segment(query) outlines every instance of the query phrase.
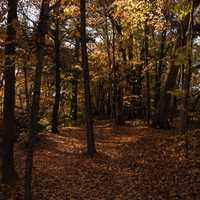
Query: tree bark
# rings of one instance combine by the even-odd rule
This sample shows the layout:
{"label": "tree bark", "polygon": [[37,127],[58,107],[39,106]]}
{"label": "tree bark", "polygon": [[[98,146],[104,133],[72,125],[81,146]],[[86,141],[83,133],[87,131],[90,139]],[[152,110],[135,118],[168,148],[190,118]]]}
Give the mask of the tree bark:
{"label": "tree bark", "polygon": [[60,67],[60,45],[59,32],[60,34],[59,27],[59,19],[56,19],[56,26],[54,38],[55,48],[55,77],[56,93],[53,107],[52,124],[52,131],[53,133],[57,133],[59,132],[58,129],[59,114],[60,96],[61,86]]}
{"label": "tree bark", "polygon": [[80,4],[81,22],[81,44],[82,60],[82,64],[84,80],[84,84],[85,100],[85,118],[86,122],[87,140],[87,153],[90,157],[91,156],[96,152],[94,135],[93,126],[92,112],[91,103],[90,84],[89,70],[88,67],[88,57],[86,39],[86,1],[84,0],[80,0]]}
{"label": "tree bark", "polygon": [[182,37],[181,38],[179,34],[176,40],[176,43],[173,48],[169,65],[169,72],[168,74],[165,82],[163,88],[160,98],[159,104],[159,108],[157,120],[156,124],[158,128],[167,129],[171,128],[168,120],[170,112],[170,107],[171,95],[170,91],[172,91],[175,87],[178,74],[180,67],[180,65],[175,65],[175,60],[176,56],[175,56],[177,49],[183,46],[184,44]]}
{"label": "tree bark", "polygon": [[194,5],[194,1],[191,2],[192,6],[192,10],[190,14],[190,21],[188,26],[187,45],[187,54],[188,62],[186,67],[185,65],[185,71],[182,72],[184,73],[183,80],[182,90],[183,94],[182,99],[181,120],[181,130],[184,134],[187,131],[188,127],[188,104],[190,89],[190,83],[192,72],[191,73],[192,63],[192,55],[193,37],[193,23]]}
{"label": "tree bark", "polygon": [[17,6],[18,0],[8,0],[8,4],[7,27],[7,35],[5,49],[5,59],[4,76],[5,80],[4,95],[4,106],[3,113],[4,129],[3,133],[2,156],[2,183],[9,184],[15,181],[16,175],[14,164],[14,154],[13,150],[16,133],[15,120],[15,67],[16,45],[16,38],[17,16]]}
{"label": "tree bark", "polygon": [[145,22],[144,39],[144,61],[145,77],[145,110],[146,116],[145,116],[148,127],[150,124],[151,111],[150,108],[150,81],[148,65],[148,53],[149,49],[147,48],[149,48],[148,41],[148,29],[147,22]]}
{"label": "tree bark", "polygon": [[[73,75],[72,82],[72,91],[71,108],[71,117],[73,122],[77,121],[78,104],[78,98],[77,100],[78,90],[78,83],[79,71],[78,73],[77,69],[72,69],[72,77]],[[81,56],[79,55],[80,49],[80,38],[76,38],[75,50],[74,54],[76,61],[77,66],[80,62],[79,57]]]}
{"label": "tree bark", "polygon": [[158,59],[159,59],[158,63],[156,63],[155,78],[155,87],[154,104],[154,109],[155,109],[152,125],[154,127],[158,126],[157,125],[157,123],[159,115],[159,105],[161,93],[161,78],[163,71],[163,60],[165,53],[164,51],[166,39],[166,31],[165,29],[162,33],[161,37],[159,53]]}
{"label": "tree bark", "polygon": [[[180,68],[180,65],[175,65],[175,63],[174,61],[176,57],[176,50],[179,48],[183,48],[186,44],[187,43],[186,41],[187,39],[186,34],[188,31],[188,26],[190,17],[189,14],[188,14],[179,25],[179,26],[177,29],[177,36],[176,43],[172,52],[172,54],[170,62],[170,70],[169,72],[163,88],[162,94],[160,98],[159,106],[160,106],[157,124],[158,127],[161,128],[167,129],[170,128],[170,125],[168,121],[170,110],[170,104],[171,96],[170,91],[171,91],[175,88],[177,76]],[[196,6],[198,5],[194,4],[194,8]]]}
{"label": "tree bark", "polygon": [[115,54],[116,50],[116,38],[115,38],[116,36],[115,25],[113,21],[112,23],[113,36],[112,41],[112,91],[113,89],[112,98],[112,116],[115,126],[117,123],[117,92],[118,94],[117,89],[117,67]]}
{"label": "tree bark", "polygon": [[112,109],[112,79],[111,74],[112,66],[112,62],[111,47],[111,43],[109,38],[109,34],[108,19],[107,17],[105,5],[104,4],[105,20],[105,33],[106,45],[107,55],[109,71],[108,72],[108,93],[107,98],[108,96],[107,101],[107,115],[111,117],[112,119],[112,111],[111,113]]}
{"label": "tree bark", "polygon": [[171,92],[174,88],[176,84],[176,81],[178,73],[180,66],[174,64],[174,58],[172,58],[170,65],[170,71],[167,77],[167,79],[165,83],[164,89],[160,99],[160,105],[159,114],[157,120],[157,124],[159,128],[167,129],[171,127],[170,126],[168,120],[169,115],[170,111],[170,103],[171,97],[170,90]]}
{"label": "tree bark", "polygon": [[191,6],[192,8],[190,12],[190,17],[188,25],[187,43],[186,45],[188,62],[186,66],[183,66],[182,73],[183,73],[182,80],[182,94],[181,111],[180,115],[181,123],[180,122],[181,128],[180,126],[182,134],[186,134],[185,137],[186,157],[188,157],[189,146],[188,145],[188,137],[186,133],[187,133],[189,121],[188,114],[188,104],[190,89],[190,84],[192,72],[191,73],[192,63],[192,55],[193,37],[193,23],[194,5],[194,1],[191,1]]}
{"label": "tree bark", "polygon": [[31,112],[31,119],[29,132],[28,147],[26,160],[25,179],[25,200],[31,200],[32,198],[32,178],[33,156],[33,149],[37,132],[37,127],[39,119],[40,96],[41,90],[41,82],[43,67],[45,51],[45,37],[48,32],[49,9],[49,0],[43,0],[41,9],[40,14],[39,22],[37,30],[36,51],[37,56],[38,60],[37,61],[35,74],[34,81],[34,86],[32,99]]}

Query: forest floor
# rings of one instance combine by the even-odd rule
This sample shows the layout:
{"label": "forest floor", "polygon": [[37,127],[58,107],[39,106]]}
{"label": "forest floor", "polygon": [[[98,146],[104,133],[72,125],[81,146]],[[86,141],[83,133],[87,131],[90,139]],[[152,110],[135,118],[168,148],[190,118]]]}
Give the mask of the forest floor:
{"label": "forest floor", "polygon": [[[85,132],[83,128],[71,127],[62,129],[59,135],[48,133],[39,135],[41,139],[36,148],[34,156],[33,179],[33,200],[177,200],[200,200],[200,130],[193,131],[189,136],[189,147],[188,158],[185,157],[185,137],[175,131],[164,131],[148,128],[141,124],[132,126],[112,128],[110,124],[105,121],[97,124],[95,128],[95,132],[98,152],[93,158],[89,158],[84,154],[85,150]],[[12,187],[9,194],[6,194],[6,188],[1,186],[0,200],[5,200],[9,199],[16,200],[23,200],[23,194],[25,153],[21,145],[17,145],[15,152],[17,170],[19,177],[16,187]]]}

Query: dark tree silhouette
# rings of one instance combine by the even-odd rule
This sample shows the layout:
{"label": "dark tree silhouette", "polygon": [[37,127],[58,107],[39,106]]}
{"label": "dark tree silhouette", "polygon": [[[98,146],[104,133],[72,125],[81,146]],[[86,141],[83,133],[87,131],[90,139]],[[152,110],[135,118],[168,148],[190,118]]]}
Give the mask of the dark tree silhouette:
{"label": "dark tree silhouette", "polygon": [[16,138],[15,121],[15,116],[14,112],[15,104],[15,67],[16,45],[16,38],[17,16],[17,6],[18,0],[8,0],[8,4],[7,27],[7,35],[5,47],[5,59],[4,76],[5,80],[4,95],[4,107],[3,114],[4,126],[3,137],[2,154],[3,152],[2,159],[2,183],[12,183],[15,179],[16,175],[14,165],[13,151],[15,136]]}
{"label": "dark tree silhouette", "polygon": [[93,128],[92,112],[91,105],[90,83],[89,71],[88,66],[88,57],[86,39],[86,1],[84,0],[80,0],[80,4],[81,22],[81,44],[82,60],[82,64],[84,80],[84,84],[85,100],[85,114],[87,137],[87,154],[91,156],[96,152],[95,146],[95,142]]}
{"label": "dark tree silhouette", "polygon": [[[55,80],[56,92],[53,109],[52,122],[52,131],[53,133],[57,133],[59,132],[58,129],[59,111],[60,98],[61,94],[60,95],[61,87],[61,83],[60,66],[61,66],[60,59],[60,24],[59,19],[60,18],[56,17],[55,22],[54,40],[55,50]],[[59,4],[57,8],[56,7],[57,14],[58,16],[59,12]]]}
{"label": "dark tree silhouette", "polygon": [[31,200],[32,198],[32,189],[31,185],[32,181],[32,176],[33,154],[33,149],[37,132],[37,128],[39,117],[40,96],[41,90],[41,81],[44,62],[45,50],[45,37],[48,32],[49,9],[49,0],[43,0],[42,3],[40,14],[39,23],[37,29],[36,51],[37,55],[37,61],[35,74],[34,81],[34,85],[32,101],[31,110],[31,119],[29,133],[29,137],[27,155],[26,163],[25,178],[25,200]]}

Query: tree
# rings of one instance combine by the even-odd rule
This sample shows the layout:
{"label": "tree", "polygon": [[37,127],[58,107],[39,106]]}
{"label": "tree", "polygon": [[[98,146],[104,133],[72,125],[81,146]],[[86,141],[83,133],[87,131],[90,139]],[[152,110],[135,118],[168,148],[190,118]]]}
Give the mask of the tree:
{"label": "tree", "polygon": [[25,200],[31,200],[32,198],[32,176],[33,154],[33,149],[37,132],[37,129],[39,118],[40,94],[41,90],[41,82],[43,67],[45,52],[45,37],[48,32],[49,9],[49,0],[43,0],[41,8],[39,21],[36,34],[36,51],[38,60],[37,61],[34,80],[34,86],[32,100],[31,111],[30,115],[31,119],[29,132],[28,147],[26,160],[25,181]]}
{"label": "tree", "polygon": [[94,135],[93,126],[92,112],[91,105],[90,83],[89,71],[88,66],[88,57],[86,39],[87,41],[86,30],[86,1],[84,0],[80,0],[81,26],[81,32],[80,30],[81,36],[81,44],[82,64],[84,81],[84,85],[85,103],[85,119],[86,123],[87,139],[87,154],[91,156],[96,152]]}
{"label": "tree", "polygon": [[80,58],[79,54],[80,50],[80,39],[81,38],[77,37],[76,36],[75,41],[74,56],[76,61],[76,66],[73,67],[72,70],[72,78],[71,82],[72,86],[72,90],[71,107],[71,118],[73,122],[77,121],[78,104],[77,100],[78,90],[78,80],[80,72],[79,71],[78,67],[76,67],[77,65],[78,66],[80,62],[79,56]]}
{"label": "tree", "polygon": [[184,66],[182,70],[183,70],[182,83],[182,93],[181,112],[180,118],[181,120],[181,132],[184,134],[186,134],[185,140],[186,148],[186,157],[188,157],[188,141],[187,132],[189,124],[188,115],[189,110],[188,108],[189,98],[191,79],[192,71],[191,73],[192,67],[192,56],[193,38],[193,34],[194,16],[194,1],[192,0],[190,4],[191,6],[189,12],[189,20],[187,34],[186,48],[187,52],[187,62],[186,66]]}
{"label": "tree", "polygon": [[54,36],[55,54],[55,80],[56,90],[55,99],[53,107],[52,124],[52,132],[54,133],[58,133],[58,120],[59,116],[58,116],[60,100],[61,83],[60,66],[61,68],[60,57],[60,24],[59,13],[60,9],[59,8],[59,4],[56,8],[56,13],[54,17],[55,19],[55,30],[53,34]]}
{"label": "tree", "polygon": [[2,163],[2,183],[11,183],[16,179],[16,174],[14,164],[14,157],[13,152],[14,142],[16,134],[15,125],[15,69],[16,47],[16,42],[17,20],[17,8],[18,0],[8,0],[7,30],[7,35],[5,47],[5,59],[4,76],[5,80],[4,95],[4,103],[3,118],[4,122],[3,141],[3,145],[2,152],[3,150]]}
{"label": "tree", "polygon": [[187,34],[186,48],[187,52],[187,63],[183,69],[182,84],[182,100],[181,119],[181,130],[184,134],[187,131],[188,127],[188,103],[190,87],[191,76],[192,60],[192,55],[193,37],[193,26],[194,18],[193,20],[194,10],[194,1],[191,1],[191,7],[189,13],[189,20]]}
{"label": "tree", "polygon": [[[179,59],[181,59],[176,55],[182,53],[181,56],[184,53],[185,47],[188,43],[187,35],[187,31],[190,34],[188,27],[190,27],[190,13],[188,7],[189,6],[190,7],[187,1],[179,1],[181,2],[177,2],[175,7],[175,11],[174,11],[177,16],[178,20],[177,21],[177,25],[176,30],[177,28],[176,42],[174,46],[171,54],[170,67],[169,73],[167,75],[166,81],[165,81],[159,105],[160,105],[157,124],[160,128],[164,128],[165,129],[170,128],[169,120],[170,108],[170,102],[172,98],[172,94],[171,92],[176,88],[177,84],[177,77],[180,70],[180,69],[184,72],[185,70],[185,62],[184,58],[180,63]],[[189,92],[188,89],[190,80],[191,72],[190,67],[188,68],[187,66],[187,78],[186,83],[184,79],[183,78],[182,88],[183,92],[186,97],[183,97],[182,102],[182,119],[185,118],[183,125],[183,126],[187,126],[186,117],[183,117],[187,115],[183,110],[187,107],[186,104]],[[172,19],[170,23],[173,23]],[[184,76],[184,73],[181,75]],[[191,66],[191,62],[190,60],[190,64]]]}
{"label": "tree", "polygon": [[147,21],[145,21],[144,30],[144,67],[146,71],[145,74],[145,96],[146,94],[145,101],[146,99],[145,105],[146,109],[145,107],[146,117],[145,115],[146,119],[147,125],[150,125],[151,106],[150,101],[151,101],[150,96],[150,80],[148,61],[148,51],[149,51],[148,47],[149,49],[148,45],[149,47],[148,40],[148,28]]}

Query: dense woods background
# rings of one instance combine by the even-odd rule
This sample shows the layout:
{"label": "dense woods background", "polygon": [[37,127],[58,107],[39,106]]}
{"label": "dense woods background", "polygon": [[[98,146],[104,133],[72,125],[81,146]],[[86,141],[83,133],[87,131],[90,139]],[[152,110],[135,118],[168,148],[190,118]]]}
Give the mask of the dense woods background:
{"label": "dense woods background", "polygon": [[[200,140],[199,142],[200,114],[200,4],[199,0],[67,0],[0,0],[0,7],[0,141],[1,149],[0,154],[1,178],[0,195],[4,199],[38,199],[37,194],[40,189],[33,194],[35,180],[34,171],[34,163],[41,158],[36,154],[46,149],[49,153],[56,146],[64,148],[64,152],[72,148],[72,155],[76,155],[75,151],[80,148],[79,155],[88,155],[78,161],[71,170],[80,169],[88,162],[98,162],[105,160],[115,168],[115,164],[103,154],[109,150],[105,144],[111,141],[120,147],[114,146],[109,155],[115,155],[127,148],[125,153],[120,162],[121,171],[126,163],[132,169],[137,160],[135,156],[141,154],[145,164],[150,156],[158,165],[171,161],[168,157],[163,160],[146,153],[154,148],[158,150],[158,155],[175,155],[177,163],[173,167],[179,166],[184,159],[184,171],[180,176],[183,180],[178,183],[184,185],[186,196],[178,190],[171,191],[158,199],[200,199],[197,189],[200,185],[200,180],[194,178],[200,174],[199,163]],[[81,198],[81,194],[75,197],[58,195],[52,199],[130,199],[152,199],[147,193],[142,193],[138,198],[133,189],[128,195],[123,189],[118,196],[113,195],[119,190],[116,188],[104,197],[99,194],[95,197],[87,196]],[[144,143],[135,148],[129,147],[129,142],[134,143],[147,135],[148,136]],[[67,165],[73,165],[74,157],[65,158]],[[126,188],[138,185],[132,179],[127,186],[121,185]],[[55,168],[62,165],[58,159],[51,165]],[[146,172],[149,176],[152,171],[145,170],[149,167],[143,168],[141,178]],[[69,140],[75,136],[77,137],[71,148]],[[68,188],[83,188],[84,183],[75,187],[69,184]],[[162,141],[166,148],[171,147],[164,153],[161,146]],[[107,169],[93,173],[110,173]],[[180,169],[177,167],[174,173],[175,178]],[[74,181],[78,179],[77,174],[72,176]],[[165,173],[171,170],[169,166],[165,168]],[[147,182],[152,188],[155,183]],[[191,191],[187,186],[193,184]],[[166,175],[166,179],[170,179],[171,175]],[[66,182],[70,181],[65,174]],[[92,184],[96,181],[89,179]],[[172,152],[172,145],[176,150]],[[195,172],[188,170],[195,168]],[[191,177],[189,181],[184,177]],[[44,162],[45,157],[40,156]],[[104,146],[101,145],[102,137]],[[175,184],[174,180],[169,183]],[[17,196],[16,190],[20,191]],[[89,185],[88,190],[92,191]],[[158,197],[155,192],[155,199]],[[160,193],[159,189],[155,190]]]}

